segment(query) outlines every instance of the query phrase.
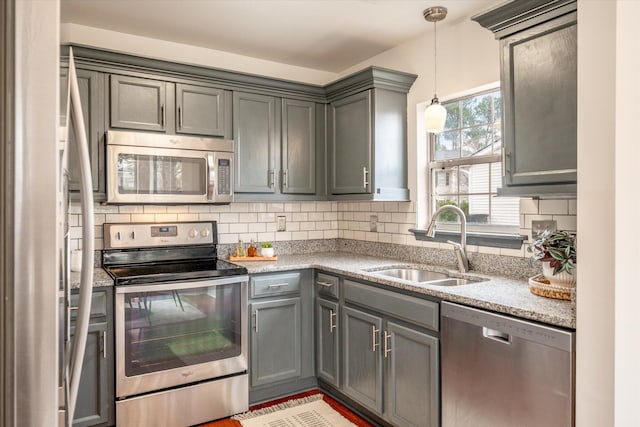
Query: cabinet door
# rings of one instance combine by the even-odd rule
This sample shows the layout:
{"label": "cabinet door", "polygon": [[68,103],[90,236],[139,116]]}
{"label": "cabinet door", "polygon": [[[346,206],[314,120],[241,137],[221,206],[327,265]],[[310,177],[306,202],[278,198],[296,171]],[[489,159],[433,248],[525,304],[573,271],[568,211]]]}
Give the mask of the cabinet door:
{"label": "cabinet door", "polygon": [[385,417],[394,425],[399,426],[434,427],[438,426],[439,415],[438,348],[438,339],[424,333],[388,321],[385,326],[383,348],[386,366],[386,398]]}
{"label": "cabinet door", "polygon": [[[90,70],[77,69],[77,77],[88,144],[94,196],[97,201],[105,200],[105,174],[104,170],[105,158],[105,135],[104,110],[104,74]],[[69,135],[67,148],[68,152],[69,178],[69,191],[80,191],[80,175],[75,136],[71,120],[68,129]],[[67,105],[68,72],[65,68],[61,74],[60,86],[61,90],[61,124],[64,125]]]}
{"label": "cabinet door", "polygon": [[383,409],[382,398],[382,390],[383,378],[380,346],[382,325],[382,318],[345,306],[343,310],[343,364],[342,368],[344,381],[343,386],[344,393],[366,407],[380,415]]}
{"label": "cabinet door", "polygon": [[109,422],[110,402],[114,397],[109,383],[107,349],[107,322],[90,323],[89,327],[85,352],[83,363],[73,424],[74,427],[93,426]]}
{"label": "cabinet door", "polygon": [[347,194],[370,193],[370,186],[372,131],[372,101],[371,90],[356,94],[334,102],[330,104],[330,151],[329,155],[330,169],[330,188],[332,194]]}
{"label": "cabinet door", "polygon": [[276,157],[276,101],[274,97],[245,93],[235,92],[233,98],[233,123],[235,147],[235,192],[268,193],[275,193]]}
{"label": "cabinet door", "polygon": [[278,381],[295,378],[301,376],[301,368],[300,297],[279,300],[251,303],[251,314],[253,322],[253,327],[251,333],[251,386],[253,387]]}
{"label": "cabinet door", "polygon": [[283,99],[282,104],[282,183],[281,193],[291,194],[315,194],[315,153],[316,147],[315,134],[315,103],[311,102]]}
{"label": "cabinet door", "polygon": [[318,297],[316,305],[316,346],[317,376],[328,382],[336,387],[340,387],[339,378],[339,331],[338,318],[339,306],[337,302],[329,301]]}
{"label": "cabinet door", "polygon": [[111,86],[110,111],[111,117],[110,126],[116,128],[123,128],[152,131],[166,131],[166,83],[158,80],[116,75],[111,75],[110,88]]}
{"label": "cabinet door", "polygon": [[176,105],[177,123],[176,132],[181,133],[212,136],[225,136],[225,101],[224,90],[213,88],[200,86],[181,84],[176,84]]}
{"label": "cabinet door", "polygon": [[571,13],[517,33],[502,40],[502,70],[503,92],[505,169],[504,184],[509,187],[556,184],[576,184],[577,175],[577,13]]}

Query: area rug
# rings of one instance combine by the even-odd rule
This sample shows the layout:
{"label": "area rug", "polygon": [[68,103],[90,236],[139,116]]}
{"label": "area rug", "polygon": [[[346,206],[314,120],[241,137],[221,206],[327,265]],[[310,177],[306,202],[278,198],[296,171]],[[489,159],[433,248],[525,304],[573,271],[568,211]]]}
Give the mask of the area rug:
{"label": "area rug", "polygon": [[327,427],[354,427],[356,426],[340,414],[324,401],[321,393],[311,396],[287,401],[280,404],[234,416],[233,419],[240,421],[243,427]]}
{"label": "area rug", "polygon": [[[275,408],[287,408],[294,405],[298,402],[307,403],[322,399],[323,402],[327,404],[336,412],[340,414],[354,425],[358,427],[371,427],[370,423],[363,419],[346,407],[319,390],[316,389],[272,401],[252,406],[247,414],[255,414],[255,417],[269,413],[279,410]],[[202,424],[198,427],[240,427],[244,425],[239,420],[233,419],[239,416],[234,417]],[[268,427],[290,427],[293,425],[287,424],[273,424]],[[312,426],[316,427],[313,423]]]}

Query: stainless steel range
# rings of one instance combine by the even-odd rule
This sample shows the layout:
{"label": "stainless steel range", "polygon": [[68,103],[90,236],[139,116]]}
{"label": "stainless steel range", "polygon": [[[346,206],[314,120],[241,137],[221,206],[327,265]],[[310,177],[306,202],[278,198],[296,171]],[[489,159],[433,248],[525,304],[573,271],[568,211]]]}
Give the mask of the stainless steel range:
{"label": "stainless steel range", "polygon": [[216,222],[104,224],[103,267],[115,280],[116,420],[118,426],[145,425],[189,426],[248,410],[247,339],[247,269],[219,260],[216,255],[217,229]]}

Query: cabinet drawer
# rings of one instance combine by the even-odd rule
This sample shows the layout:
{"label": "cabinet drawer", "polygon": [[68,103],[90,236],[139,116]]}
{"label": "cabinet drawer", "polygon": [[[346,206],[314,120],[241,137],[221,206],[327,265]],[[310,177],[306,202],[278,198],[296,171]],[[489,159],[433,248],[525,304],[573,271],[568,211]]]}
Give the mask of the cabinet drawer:
{"label": "cabinet drawer", "polygon": [[319,295],[321,295],[333,298],[338,300],[339,294],[339,279],[338,277],[322,273],[317,273],[315,281],[315,286]]}
{"label": "cabinet drawer", "polygon": [[250,278],[250,298],[267,297],[277,295],[295,294],[299,293],[300,289],[301,274],[297,272],[295,273],[277,274],[273,274],[261,276],[255,276]]}
{"label": "cabinet drawer", "polygon": [[[95,318],[106,317],[108,312],[108,308],[107,307],[108,303],[107,292],[106,290],[98,290],[94,289],[92,295],[91,303],[90,318]],[[72,293],[70,297],[70,303],[71,307],[78,307],[80,297],[79,293]],[[73,309],[75,310],[71,310],[71,319],[74,320],[77,316],[77,310]]]}
{"label": "cabinet drawer", "polygon": [[439,331],[439,305],[438,303],[378,288],[368,285],[347,280],[343,281],[345,301],[355,303],[374,310],[389,314],[395,317],[424,327],[435,331]]}

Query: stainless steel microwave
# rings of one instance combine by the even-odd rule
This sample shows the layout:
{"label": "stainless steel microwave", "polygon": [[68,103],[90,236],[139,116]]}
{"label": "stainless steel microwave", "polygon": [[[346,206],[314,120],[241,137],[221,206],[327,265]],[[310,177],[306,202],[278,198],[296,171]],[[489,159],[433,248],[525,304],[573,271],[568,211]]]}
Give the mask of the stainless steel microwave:
{"label": "stainless steel microwave", "polygon": [[140,204],[181,204],[202,203],[227,204],[233,201],[233,141],[213,138],[173,135],[161,135],[149,133],[109,130],[107,134],[107,203]]}

